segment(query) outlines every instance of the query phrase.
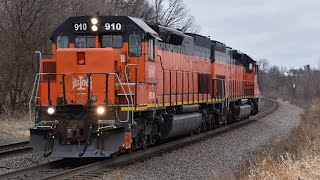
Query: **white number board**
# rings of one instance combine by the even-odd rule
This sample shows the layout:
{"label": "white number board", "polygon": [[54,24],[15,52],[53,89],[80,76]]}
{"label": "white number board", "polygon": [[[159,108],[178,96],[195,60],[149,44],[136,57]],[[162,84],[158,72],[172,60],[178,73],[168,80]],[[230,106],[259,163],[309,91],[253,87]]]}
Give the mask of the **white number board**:
{"label": "white number board", "polygon": [[88,30],[88,26],[87,23],[74,23],[73,26],[73,30],[78,32],[79,31],[87,31]]}
{"label": "white number board", "polygon": [[105,30],[108,31],[123,31],[123,27],[121,23],[107,23],[109,22],[105,23]]}

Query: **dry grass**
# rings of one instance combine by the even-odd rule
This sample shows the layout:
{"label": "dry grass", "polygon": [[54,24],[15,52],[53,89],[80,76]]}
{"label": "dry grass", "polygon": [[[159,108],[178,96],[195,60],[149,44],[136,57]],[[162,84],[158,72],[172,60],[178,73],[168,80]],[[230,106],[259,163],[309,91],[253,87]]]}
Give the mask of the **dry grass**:
{"label": "dry grass", "polygon": [[212,172],[208,178],[208,180],[234,180],[238,179],[235,175],[233,170],[229,168],[228,169],[220,170],[217,171],[219,172]]}
{"label": "dry grass", "polygon": [[1,116],[0,119],[1,126],[0,131],[0,145],[13,143],[18,142],[25,141],[29,139],[29,129],[32,125],[29,121],[27,117],[14,116],[10,115],[12,116]]}
{"label": "dry grass", "polygon": [[288,154],[285,156],[281,155],[281,161],[273,162],[269,162],[273,159],[266,159],[255,167],[250,169],[250,173],[247,177],[242,177],[242,179],[319,179],[320,175],[320,168],[319,170],[320,162],[320,156],[307,155],[299,160],[292,159],[292,155]]}
{"label": "dry grass", "polygon": [[260,179],[320,179],[320,107],[320,100],[315,100],[310,103],[308,110],[303,114],[300,126],[294,129],[288,139],[272,145],[264,147],[251,155],[249,160],[241,166],[240,175],[240,179],[253,179],[251,180]]}

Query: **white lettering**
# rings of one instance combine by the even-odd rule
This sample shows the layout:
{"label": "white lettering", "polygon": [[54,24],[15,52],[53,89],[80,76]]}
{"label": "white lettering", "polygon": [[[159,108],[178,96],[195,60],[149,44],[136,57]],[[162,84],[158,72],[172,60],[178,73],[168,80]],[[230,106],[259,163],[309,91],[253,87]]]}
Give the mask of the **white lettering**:
{"label": "white lettering", "polygon": [[[88,79],[84,79],[84,77],[83,76],[79,76],[79,78],[78,79],[74,77],[72,79],[72,85],[73,89],[77,88],[77,90],[86,90],[86,87],[88,87]],[[92,89],[92,78],[90,78],[90,89]]]}
{"label": "white lettering", "polygon": [[74,31],[86,31],[88,27],[87,23],[78,23],[74,24]]}
{"label": "white lettering", "polygon": [[155,74],[156,69],[154,65],[150,65],[149,68],[149,78],[155,78],[155,76],[156,72]]}
{"label": "white lettering", "polygon": [[120,23],[105,23],[105,30],[108,31],[121,31],[122,29],[122,24]]}

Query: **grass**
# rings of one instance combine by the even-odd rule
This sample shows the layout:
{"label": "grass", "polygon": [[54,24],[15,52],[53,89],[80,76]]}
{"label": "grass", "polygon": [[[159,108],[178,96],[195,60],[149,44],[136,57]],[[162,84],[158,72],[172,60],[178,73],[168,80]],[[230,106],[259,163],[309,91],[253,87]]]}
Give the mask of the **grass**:
{"label": "grass", "polygon": [[0,145],[8,144],[13,143],[25,141],[29,140],[29,129],[32,125],[27,117],[23,117],[14,115],[6,116],[2,115],[0,118],[1,127],[0,130]]}
{"label": "grass", "polygon": [[285,140],[262,148],[252,153],[249,159],[245,163],[241,165],[240,174],[240,179],[249,179],[253,180],[258,179],[320,179],[320,106],[320,100],[314,100],[309,105],[302,117],[300,124],[297,128],[293,129],[289,137]]}

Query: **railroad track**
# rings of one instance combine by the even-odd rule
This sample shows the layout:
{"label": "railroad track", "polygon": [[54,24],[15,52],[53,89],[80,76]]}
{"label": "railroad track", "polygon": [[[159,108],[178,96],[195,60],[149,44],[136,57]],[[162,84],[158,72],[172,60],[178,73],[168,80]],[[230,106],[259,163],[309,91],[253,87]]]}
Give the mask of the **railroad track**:
{"label": "railroad track", "polygon": [[213,136],[238,128],[245,125],[256,121],[262,118],[267,116],[277,110],[279,106],[277,102],[269,99],[263,99],[263,106],[258,114],[249,118],[248,120],[236,122],[226,126],[199,134],[183,138],[173,141],[169,142],[153,147],[130,154],[123,155],[114,159],[113,158],[99,159],[63,159],[39,165],[21,169],[0,175],[0,179],[59,179],[68,178],[76,176],[81,176],[75,179],[86,179],[86,177],[92,177],[91,172],[96,170],[105,168],[109,166],[113,166],[123,164],[128,164],[133,163],[136,161],[141,161],[165,152],[171,151],[175,149],[181,148],[187,145],[204,139]]}
{"label": "railroad track", "polygon": [[0,158],[5,157],[9,155],[10,155],[26,152],[30,152],[32,151],[32,147],[29,145],[29,141],[27,141],[23,142],[17,143],[5,145],[4,146],[0,146]]}

